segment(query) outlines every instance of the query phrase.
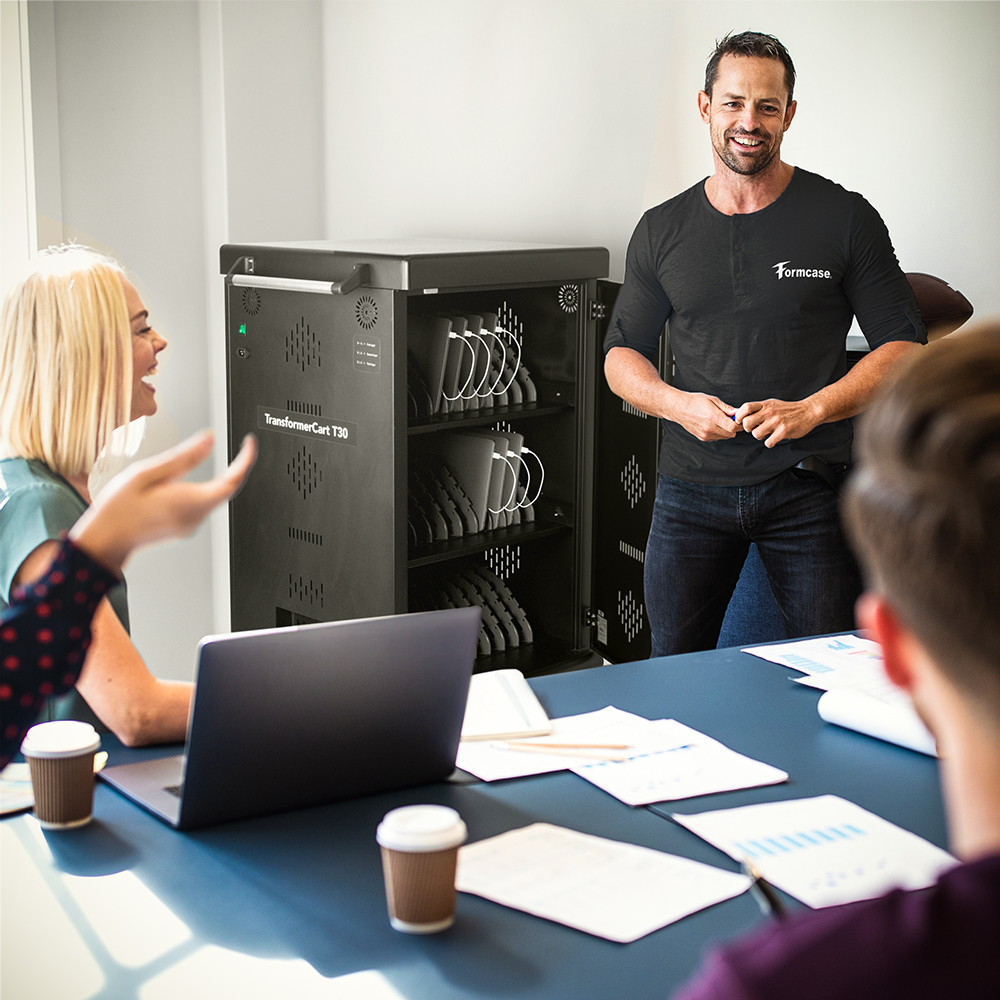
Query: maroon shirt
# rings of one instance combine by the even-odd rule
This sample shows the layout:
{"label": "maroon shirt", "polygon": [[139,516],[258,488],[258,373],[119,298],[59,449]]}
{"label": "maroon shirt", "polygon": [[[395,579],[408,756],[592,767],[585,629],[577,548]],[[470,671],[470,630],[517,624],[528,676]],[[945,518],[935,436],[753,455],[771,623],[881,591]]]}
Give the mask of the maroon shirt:
{"label": "maroon shirt", "polygon": [[101,600],[119,579],[67,539],[62,542],[56,558],[45,575],[30,585],[11,592],[11,605],[0,612],[0,769],[17,753],[26,730],[34,723],[47,698],[63,694],[73,687],[80,675],[91,638],[91,620]]}
{"label": "maroon shirt", "polygon": [[765,929],[710,953],[699,974],[675,995],[675,1000],[876,1000],[998,1000],[1000,996],[1000,854],[950,869],[930,888],[917,891],[893,891],[877,899],[811,911],[784,922],[772,922]]}

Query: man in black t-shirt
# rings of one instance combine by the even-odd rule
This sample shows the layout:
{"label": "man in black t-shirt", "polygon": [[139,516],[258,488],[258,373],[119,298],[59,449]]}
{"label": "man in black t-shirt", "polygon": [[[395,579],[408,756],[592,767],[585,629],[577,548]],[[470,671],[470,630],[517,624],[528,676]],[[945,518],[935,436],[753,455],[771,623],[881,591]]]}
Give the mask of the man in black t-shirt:
{"label": "man in black t-shirt", "polygon": [[[850,459],[852,430],[849,418],[861,411],[897,360],[927,340],[922,322],[881,218],[861,196],[780,160],[780,143],[795,114],[793,64],[783,45],[771,36],[748,32],[721,40],[709,62],[698,108],[710,130],[715,166],[713,176],[643,215],[629,245],[625,279],[606,337],[606,375],[613,391],[642,411],[663,418],[656,504],[645,559],[645,599],[653,634],[653,656],[713,647],[751,541],[756,542],[790,637],[851,628],[861,581],[840,529],[837,496],[826,480],[796,466],[805,459],[819,459],[836,474]],[[846,363],[846,336],[855,315],[873,350],[848,373]],[[663,383],[654,365],[659,338],[667,320],[675,363],[673,385]]]}

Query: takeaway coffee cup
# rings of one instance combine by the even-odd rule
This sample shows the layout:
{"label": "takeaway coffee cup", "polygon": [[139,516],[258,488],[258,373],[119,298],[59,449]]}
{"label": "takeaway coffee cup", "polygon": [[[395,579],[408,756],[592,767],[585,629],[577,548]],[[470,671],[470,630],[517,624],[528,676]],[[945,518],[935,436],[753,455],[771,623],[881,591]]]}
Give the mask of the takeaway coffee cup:
{"label": "takeaway coffee cup", "polygon": [[453,925],[455,905],[455,877],[458,849],[467,837],[466,825],[455,810],[441,805],[413,805],[395,809],[387,813],[377,829],[376,838],[380,845],[390,923],[394,929],[408,933],[427,934],[441,931]]}
{"label": "takeaway coffee cup", "polygon": [[35,813],[40,825],[48,829],[69,829],[85,825],[92,817],[94,790],[94,756],[100,745],[100,738],[91,724],[75,721],[56,721],[36,725],[29,729],[20,748],[29,765],[35,802]]}

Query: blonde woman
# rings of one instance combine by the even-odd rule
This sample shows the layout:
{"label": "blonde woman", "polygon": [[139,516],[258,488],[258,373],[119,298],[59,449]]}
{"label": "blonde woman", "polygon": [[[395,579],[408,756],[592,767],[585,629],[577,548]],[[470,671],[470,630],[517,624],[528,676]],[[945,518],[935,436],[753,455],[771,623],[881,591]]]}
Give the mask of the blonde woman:
{"label": "blonde woman", "polygon": [[[26,277],[11,288],[4,301],[0,337],[0,608],[9,603],[11,589],[42,576],[58,551],[60,534],[69,530],[91,502],[87,479],[102,453],[109,448],[115,428],[156,412],[155,389],[145,380],[156,371],[157,356],[167,343],[151,327],[139,294],[116,263],[84,247],[59,247],[39,255]],[[157,679],[150,673],[130,639],[126,591],[123,583],[102,600],[93,619],[91,644],[74,694],[50,706],[51,717],[76,717],[94,721],[88,709],[127,746],[184,740],[193,685]]]}

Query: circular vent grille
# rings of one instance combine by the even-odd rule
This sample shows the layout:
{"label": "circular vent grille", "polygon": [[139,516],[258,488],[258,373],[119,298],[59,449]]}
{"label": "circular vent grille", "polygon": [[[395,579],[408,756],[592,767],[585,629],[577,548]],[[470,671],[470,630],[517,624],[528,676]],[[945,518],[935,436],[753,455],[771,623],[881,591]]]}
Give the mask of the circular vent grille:
{"label": "circular vent grille", "polygon": [[577,311],[579,304],[579,288],[575,285],[568,284],[561,286],[558,295],[558,300],[561,307],[566,313],[573,313]]}
{"label": "circular vent grille", "polygon": [[370,295],[361,295],[356,304],[355,311],[357,322],[364,330],[371,330],[376,325],[378,317],[378,309],[375,301]]}
{"label": "circular vent grille", "polygon": [[242,299],[242,303],[245,310],[250,316],[255,316],[259,313],[261,306],[261,300],[260,295],[257,289],[251,287],[247,287],[243,289]]}

